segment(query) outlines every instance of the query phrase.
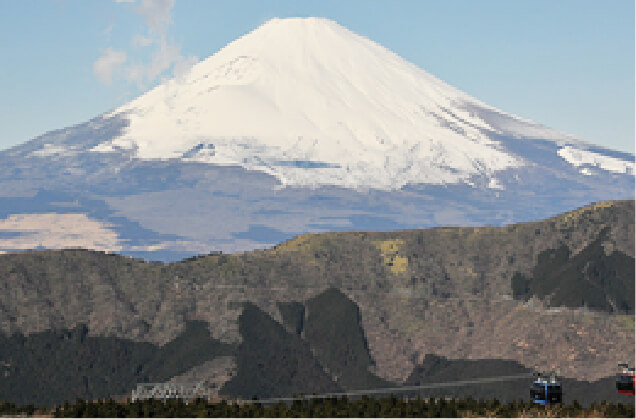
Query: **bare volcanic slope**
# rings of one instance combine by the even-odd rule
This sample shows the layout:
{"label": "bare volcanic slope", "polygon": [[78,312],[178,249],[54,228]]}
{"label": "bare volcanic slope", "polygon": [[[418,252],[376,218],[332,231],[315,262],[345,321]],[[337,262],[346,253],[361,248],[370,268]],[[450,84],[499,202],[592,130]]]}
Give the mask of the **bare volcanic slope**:
{"label": "bare volcanic slope", "polygon": [[544,218],[594,201],[634,199],[634,155],[608,150],[487,105],[426,72],[382,46],[325,18],[272,19],[194,66],[187,74],[165,82],[134,100],[83,124],[52,132],[0,153],[0,251],[79,246],[100,250],[143,255],[152,260],[171,260],[212,250],[235,251],[267,247],[302,233],[348,230],[388,230],[447,225],[500,225]]}
{"label": "bare volcanic slope", "polygon": [[[320,364],[348,385],[356,384],[364,369],[382,379],[399,383],[406,379],[428,353],[455,359],[502,359],[515,361],[527,368],[558,369],[567,377],[590,380],[611,375],[620,359],[633,359],[634,343],[634,272],[634,201],[615,201],[595,204],[542,221],[501,227],[475,228],[441,228],[384,233],[333,233],[300,236],[268,250],[203,256],[172,264],[150,263],[110,254],[84,250],[36,251],[0,255],[0,324],[3,334],[28,334],[54,329],[70,329],[86,323],[90,336],[127,338],[136,341],[164,345],[183,332],[187,320],[207,321],[212,338],[232,345],[241,342],[241,318],[248,302],[282,326],[267,326],[282,336],[301,335]],[[326,305],[317,297],[331,287],[340,290],[347,298],[328,302],[351,300],[358,308],[333,307],[360,320],[345,326],[346,335],[319,322],[315,308]],[[327,334],[359,354],[344,364],[339,363],[347,349],[324,346],[319,337]],[[297,354],[307,353],[293,337],[285,337],[281,347],[295,348]],[[365,344],[358,343],[362,332]]]}

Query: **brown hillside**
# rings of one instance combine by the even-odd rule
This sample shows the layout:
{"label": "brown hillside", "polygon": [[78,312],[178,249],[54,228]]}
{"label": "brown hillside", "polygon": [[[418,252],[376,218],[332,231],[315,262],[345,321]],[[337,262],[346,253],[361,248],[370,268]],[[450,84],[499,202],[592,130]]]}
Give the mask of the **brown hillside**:
{"label": "brown hillside", "polygon": [[[166,265],[84,250],[34,251],[0,256],[0,329],[7,334],[18,332],[30,333],[55,328],[70,328],[85,322],[93,335],[121,337],[164,344],[178,335],[189,318],[207,321],[214,337],[226,342],[240,341],[237,322],[245,301],[254,302],[282,324],[278,302],[298,301],[304,302],[328,288],[338,288],[359,306],[363,328],[378,377],[402,382],[427,352],[455,359],[482,359],[491,358],[515,360],[529,367],[559,368],[565,376],[587,380],[612,375],[618,360],[634,358],[633,299],[630,310],[618,308],[617,296],[633,294],[633,277],[625,279],[625,269],[613,273],[607,260],[631,261],[632,273],[634,253],[634,201],[614,201],[595,204],[547,220],[501,227],[469,228],[441,228],[383,233],[348,232],[299,236],[272,249],[231,255],[211,255]],[[566,246],[570,263],[566,282],[541,276],[541,262],[562,246]],[[521,274],[537,291],[523,299],[513,299],[512,277]],[[570,261],[594,243],[603,248],[595,252],[594,272]],[[564,283],[581,289],[581,298],[563,307],[550,296],[567,295],[569,291],[558,289]],[[617,276],[610,284],[601,281],[609,275]]]}

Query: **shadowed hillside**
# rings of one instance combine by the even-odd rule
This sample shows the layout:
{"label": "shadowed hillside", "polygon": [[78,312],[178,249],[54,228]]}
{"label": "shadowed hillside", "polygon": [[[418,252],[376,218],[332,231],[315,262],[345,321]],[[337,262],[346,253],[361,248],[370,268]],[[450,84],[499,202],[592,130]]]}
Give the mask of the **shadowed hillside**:
{"label": "shadowed hillside", "polygon": [[[393,388],[380,394],[401,394],[413,397],[466,397],[512,401],[527,399],[531,370],[514,361],[496,359],[452,360],[429,354],[412,371],[403,385],[412,386],[435,384],[433,388],[399,391],[400,384],[387,382],[370,373],[373,362],[365,346],[366,340],[359,323],[357,306],[338,290],[330,289],[308,301],[308,316],[305,337],[290,331],[256,306],[247,302],[238,321],[243,342],[235,348],[210,339],[206,325],[201,322],[189,322],[184,333],[162,347],[118,338],[89,336],[85,325],[69,331],[35,333],[29,336],[15,335],[0,342],[3,378],[0,388],[0,399],[19,404],[52,405],[81,398],[92,399],[126,395],[140,382],[188,381],[215,381],[205,374],[215,373],[206,366],[229,356],[236,359],[236,371],[226,377],[218,395],[232,399],[287,397],[302,394],[316,394]],[[613,376],[593,382],[562,379],[565,402],[577,400],[584,405],[600,401],[627,402],[630,398],[616,393]],[[497,378],[525,374],[523,378],[487,383],[457,385],[459,381]],[[186,370],[198,371],[197,379],[184,379]]]}
{"label": "shadowed hillside", "polygon": [[364,332],[360,324],[358,307],[342,293],[334,289],[330,289],[311,299],[307,302],[308,314],[303,334],[305,339],[309,342],[317,359],[325,366],[338,383],[346,388],[357,389],[384,387],[389,387],[391,384],[373,375],[370,370],[374,363],[369,353]]}
{"label": "shadowed hillside", "polygon": [[184,332],[173,341],[162,347],[147,343],[118,338],[89,336],[87,326],[82,325],[70,330],[40,332],[28,336],[18,335],[7,337],[0,335],[0,400],[21,404],[50,405],[79,398],[86,399],[106,398],[129,393],[138,382],[161,382],[181,373],[205,360],[232,353],[232,347],[211,339],[206,323],[201,322],[189,322]]}
{"label": "shadowed hillside", "polygon": [[252,304],[247,304],[239,319],[239,326],[243,339],[237,353],[238,374],[222,388],[221,394],[250,399],[253,395],[260,398],[275,397],[283,397],[295,394],[321,393],[338,391],[342,388],[335,384],[314,358],[309,347],[298,335],[288,332],[279,324]]}

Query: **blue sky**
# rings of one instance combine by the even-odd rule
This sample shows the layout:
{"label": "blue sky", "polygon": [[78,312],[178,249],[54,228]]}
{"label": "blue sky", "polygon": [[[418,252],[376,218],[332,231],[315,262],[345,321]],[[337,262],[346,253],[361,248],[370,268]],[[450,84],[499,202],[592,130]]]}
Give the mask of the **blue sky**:
{"label": "blue sky", "polygon": [[393,1],[353,0],[311,1],[255,0],[251,1],[177,0],[55,0],[21,1],[2,0],[0,4],[0,149],[16,145],[47,131],[83,122],[126,102],[196,61],[211,55],[232,40],[250,31],[272,17],[303,16],[327,17],[381,44],[438,77],[485,102],[503,110],[578,136],[593,143],[634,153],[634,2],[630,0],[507,0]]}

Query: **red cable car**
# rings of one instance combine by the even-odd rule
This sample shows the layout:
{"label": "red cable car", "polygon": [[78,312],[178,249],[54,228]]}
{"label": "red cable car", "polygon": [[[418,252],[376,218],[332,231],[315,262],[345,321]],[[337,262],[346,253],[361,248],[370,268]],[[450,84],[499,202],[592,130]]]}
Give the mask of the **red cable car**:
{"label": "red cable car", "polygon": [[617,365],[622,368],[622,372],[619,372],[616,376],[616,386],[619,393],[627,395],[635,395],[635,387],[634,383],[635,379],[635,368],[629,368],[628,363],[622,363]]}

